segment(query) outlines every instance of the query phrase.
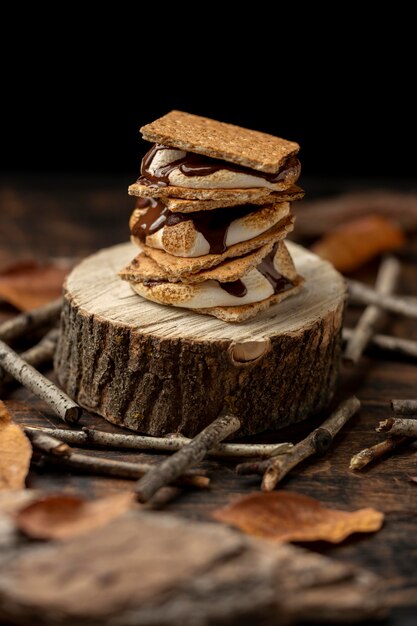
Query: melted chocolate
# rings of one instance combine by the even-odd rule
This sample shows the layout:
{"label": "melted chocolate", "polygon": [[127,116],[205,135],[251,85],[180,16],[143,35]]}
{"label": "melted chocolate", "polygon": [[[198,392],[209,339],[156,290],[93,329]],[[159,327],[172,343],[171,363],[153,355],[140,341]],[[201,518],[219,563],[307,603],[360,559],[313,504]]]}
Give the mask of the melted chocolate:
{"label": "melted chocolate", "polygon": [[272,250],[261,262],[256,268],[270,283],[274,290],[274,294],[277,294],[289,288],[293,284],[289,280],[278,273],[274,265],[274,258],[277,252],[278,244],[275,244]]}
{"label": "melted chocolate", "polygon": [[160,144],[155,144],[147,153],[142,160],[141,171],[141,175],[137,181],[139,184],[163,186],[167,186],[170,184],[169,175],[174,169],[178,168],[182,174],[189,177],[198,176],[208,176],[220,170],[225,170],[234,172],[247,174],[265,179],[269,182],[274,183],[281,181],[288,175],[291,170],[299,168],[299,162],[297,158],[293,156],[288,157],[278,172],[273,174],[261,172],[253,169],[237,165],[221,160],[208,157],[194,153],[185,152],[184,156],[156,169],[155,173],[151,173],[150,168],[155,157],[160,150],[169,150],[173,151],[177,149]]}
{"label": "melted chocolate", "polygon": [[[270,283],[274,290],[274,294],[280,293],[286,290],[292,286],[293,283],[276,271],[274,264],[274,258],[278,248],[278,244],[275,244],[272,250],[261,262],[256,268]],[[237,297],[242,297],[246,295],[247,289],[241,279],[231,282],[218,283],[221,288],[230,294]]]}
{"label": "melted chocolate", "polygon": [[229,282],[221,282],[217,281],[220,287],[225,291],[231,295],[237,297],[244,297],[247,293],[247,289],[243,282],[239,278],[238,280]]}
{"label": "melted chocolate", "polygon": [[159,200],[155,198],[139,198],[136,204],[136,208],[141,209],[147,209],[147,211],[142,215],[140,217],[134,225],[131,231],[132,235],[145,242],[147,236],[153,234],[163,227],[166,223],[167,217],[170,212],[166,206]]}
{"label": "melted chocolate", "polygon": [[196,231],[201,233],[209,244],[209,254],[222,254],[226,249],[226,240],[229,227],[232,222],[249,214],[259,208],[252,205],[241,205],[226,211],[223,208],[212,210],[189,213],[172,213],[162,202],[152,198],[143,198],[138,200],[136,208],[148,208],[147,212],[139,218],[132,230],[132,234],[144,242],[147,235],[151,235],[164,226],[172,226],[185,221],[192,221]]}

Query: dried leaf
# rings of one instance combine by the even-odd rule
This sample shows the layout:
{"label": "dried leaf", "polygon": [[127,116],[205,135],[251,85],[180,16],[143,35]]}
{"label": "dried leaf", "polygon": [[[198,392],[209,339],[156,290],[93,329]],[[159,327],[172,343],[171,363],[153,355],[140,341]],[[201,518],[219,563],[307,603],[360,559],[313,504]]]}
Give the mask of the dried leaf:
{"label": "dried leaf", "polygon": [[23,311],[27,311],[47,303],[57,298],[61,295],[64,280],[73,265],[66,262],[62,263],[55,263],[41,264],[35,261],[23,261],[9,267],[0,273],[0,297],[17,308]]}
{"label": "dried leaf", "polygon": [[23,507],[34,501],[39,499],[42,494],[41,490],[31,489],[25,489],[21,490],[5,490],[0,492],[0,513],[10,515],[14,514]]}
{"label": "dried leaf", "polygon": [[330,232],[312,246],[311,250],[322,258],[331,262],[335,268],[342,272],[349,272],[357,269],[381,253],[398,248],[404,244],[404,235],[400,227],[392,221],[380,216],[368,216],[344,224]]}
{"label": "dried leaf", "polygon": [[266,539],[283,542],[298,541],[302,542],[322,540],[333,543],[339,543],[355,532],[375,532],[381,528],[384,517],[383,513],[371,508],[362,509],[351,512],[325,508],[315,499],[293,492],[282,491],[267,493],[254,493],[244,497],[230,505],[215,511],[212,516],[217,520],[234,526],[246,533]]}
{"label": "dried leaf", "polygon": [[11,417],[4,403],[0,399],[0,490],[11,489],[23,489],[25,486],[25,480],[28,473],[32,454],[32,450],[30,442],[20,427],[12,422]]}
{"label": "dried leaf", "polygon": [[87,501],[80,497],[67,495],[51,495],[38,500],[20,509],[15,518],[16,524],[20,531],[29,537],[37,539],[64,539],[89,532],[108,523],[121,515],[131,507],[134,501],[133,494],[127,492],[91,501]]}
{"label": "dried leaf", "polygon": [[409,480],[415,483],[417,483],[417,476],[410,476],[409,474],[408,478],[409,476]]}

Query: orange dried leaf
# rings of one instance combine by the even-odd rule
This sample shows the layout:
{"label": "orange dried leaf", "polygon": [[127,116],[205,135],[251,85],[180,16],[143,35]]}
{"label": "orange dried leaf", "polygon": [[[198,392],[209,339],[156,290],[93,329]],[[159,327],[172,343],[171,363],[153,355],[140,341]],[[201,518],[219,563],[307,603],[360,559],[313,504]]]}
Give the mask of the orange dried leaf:
{"label": "orange dried leaf", "polygon": [[54,263],[42,264],[32,261],[25,262],[21,262],[9,267],[0,273],[0,298],[6,301],[22,311],[27,311],[47,303],[61,296],[63,283],[71,268],[69,264]]}
{"label": "orange dried leaf", "polygon": [[383,513],[371,508],[367,508],[349,512],[325,508],[316,500],[297,493],[280,491],[268,493],[254,493],[244,497],[230,505],[215,511],[212,516],[217,520],[234,526],[246,533],[265,539],[283,542],[297,541],[304,542],[321,540],[333,543],[339,543],[355,532],[375,532],[381,528],[384,517]]}
{"label": "orange dried leaf", "polygon": [[395,222],[381,216],[369,216],[348,222],[331,231],[312,246],[312,251],[322,258],[331,262],[335,268],[342,272],[349,272],[357,269],[381,253],[393,250],[402,246],[405,240],[403,232]]}
{"label": "orange dried leaf", "polygon": [[30,442],[20,427],[12,422],[11,417],[4,403],[0,399],[0,490],[13,489],[23,489],[25,486],[25,480],[28,473],[32,454],[32,450]]}
{"label": "orange dried leaf", "polygon": [[121,515],[131,507],[134,501],[132,493],[122,493],[92,501],[87,501],[79,497],[66,495],[50,495],[35,501],[20,509],[15,518],[15,522],[20,531],[29,537],[37,539],[64,539],[88,532],[106,524]]}

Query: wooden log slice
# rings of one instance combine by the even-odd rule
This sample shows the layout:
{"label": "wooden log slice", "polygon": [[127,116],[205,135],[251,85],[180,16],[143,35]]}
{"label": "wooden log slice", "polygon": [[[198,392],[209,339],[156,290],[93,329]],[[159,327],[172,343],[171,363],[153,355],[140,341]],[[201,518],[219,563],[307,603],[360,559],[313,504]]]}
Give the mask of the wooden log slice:
{"label": "wooden log slice", "polygon": [[142,299],[116,273],[138,253],[133,244],[122,244],[100,251],[81,262],[72,272],[66,282],[65,299],[55,363],[58,379],[66,392],[86,409],[98,413],[112,423],[153,435],[179,432],[192,437],[215,418],[224,406],[239,416],[243,424],[240,434],[249,434],[282,427],[304,419],[324,408],[332,396],[337,379],[341,349],[341,329],[346,290],[343,278],[333,267],[301,247],[290,243],[289,248],[299,272],[306,280],[299,294],[263,312],[256,318],[240,324],[232,324],[184,309],[162,306]]}

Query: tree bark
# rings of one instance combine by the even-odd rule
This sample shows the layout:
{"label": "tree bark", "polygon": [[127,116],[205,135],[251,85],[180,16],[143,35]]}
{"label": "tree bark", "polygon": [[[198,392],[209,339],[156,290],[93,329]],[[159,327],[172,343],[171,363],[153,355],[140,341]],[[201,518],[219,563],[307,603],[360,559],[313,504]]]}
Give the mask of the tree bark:
{"label": "tree bark", "polygon": [[290,244],[290,251],[300,274],[307,280],[299,294],[269,309],[256,318],[240,324],[231,324],[184,309],[165,307],[144,300],[133,292],[128,284],[120,280],[116,273],[135,255],[136,249],[128,243],[98,252],[81,263],[67,279],[60,337],[55,358],[55,368],[60,383],[69,395],[85,408],[101,415],[112,423],[155,436],[176,432],[192,437],[214,420],[224,408],[239,417],[243,426],[238,434],[244,435],[282,427],[301,420],[322,410],[330,401],[337,379],[341,348],[341,333],[345,294],[344,280],[330,265],[297,245]]}

